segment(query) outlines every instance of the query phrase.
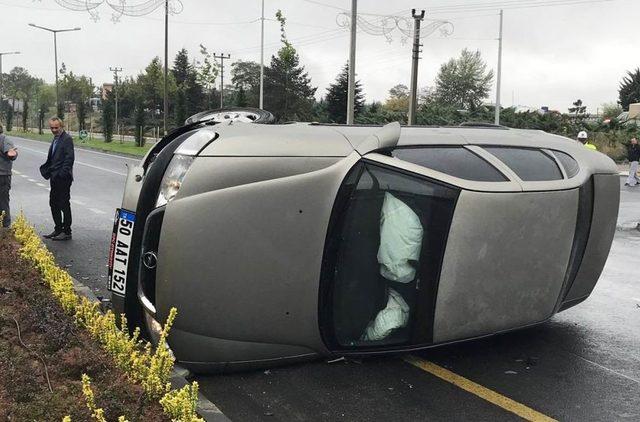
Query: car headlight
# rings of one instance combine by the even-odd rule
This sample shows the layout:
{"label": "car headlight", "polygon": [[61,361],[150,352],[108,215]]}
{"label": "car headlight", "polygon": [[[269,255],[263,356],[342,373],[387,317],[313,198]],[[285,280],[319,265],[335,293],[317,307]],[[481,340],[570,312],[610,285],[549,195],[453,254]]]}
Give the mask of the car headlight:
{"label": "car headlight", "polygon": [[185,155],[178,154],[174,155],[169,164],[162,179],[156,205],[158,207],[165,205],[169,202],[174,199],[180,188],[185,175],[189,168],[193,162],[195,157]]}

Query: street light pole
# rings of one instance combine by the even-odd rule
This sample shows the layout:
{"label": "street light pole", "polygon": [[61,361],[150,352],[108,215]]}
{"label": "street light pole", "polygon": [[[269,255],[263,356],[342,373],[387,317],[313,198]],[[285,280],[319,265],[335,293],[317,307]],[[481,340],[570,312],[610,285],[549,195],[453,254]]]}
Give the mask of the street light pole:
{"label": "street light pole", "polygon": [[350,34],[350,42],[349,71],[347,102],[347,110],[346,123],[350,125],[354,123],[354,115],[355,109],[354,105],[355,97],[355,71],[356,49],[357,10],[357,0],[352,0],[351,11]]}
{"label": "street light pole", "polygon": [[165,45],[164,76],[164,88],[163,86],[164,93],[163,110],[163,114],[164,136],[168,135],[167,128],[168,100],[168,34],[169,0],[165,0]]}
{"label": "street light pole", "polygon": [[264,94],[264,19],[264,0],[262,0],[261,28],[261,45],[260,68],[260,89],[259,106],[260,110],[264,108],[264,104],[263,100]]}
{"label": "street light pole", "polygon": [[58,73],[57,50],[57,33],[61,32],[65,32],[78,31],[82,29],[78,27],[66,29],[53,29],[29,23],[29,26],[45,30],[54,34],[54,46],[55,68],[56,94],[56,112],[59,118],[60,116],[60,105],[59,92]]}
{"label": "street light pole", "polygon": [[502,56],[502,49],[503,27],[503,11],[501,8],[500,13],[500,17],[499,36],[498,40],[499,44],[498,51],[498,58],[497,77],[496,92],[496,96],[495,117],[494,122],[496,125],[500,125],[501,99],[501,78]]}
{"label": "street light pole", "polygon": [[15,52],[0,52],[0,122],[2,122],[4,117],[3,110],[3,83],[2,58],[4,55],[19,54],[21,53],[17,51],[13,51]]}

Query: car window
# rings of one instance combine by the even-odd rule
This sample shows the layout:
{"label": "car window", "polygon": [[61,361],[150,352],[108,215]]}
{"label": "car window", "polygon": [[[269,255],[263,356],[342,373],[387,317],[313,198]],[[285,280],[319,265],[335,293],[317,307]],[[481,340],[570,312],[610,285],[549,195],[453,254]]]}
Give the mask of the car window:
{"label": "car window", "polygon": [[489,152],[505,163],[508,166],[524,181],[539,181],[562,180],[563,178],[560,169],[552,157],[537,149],[533,149],[506,147],[483,147]]}
{"label": "car window", "polygon": [[507,181],[507,178],[489,163],[472,152],[462,147],[425,147],[421,148],[399,148],[392,151],[391,153],[393,157],[463,179],[468,180],[494,182],[502,182]]}
{"label": "car window", "polygon": [[579,171],[579,166],[576,160],[575,160],[569,155],[563,152],[557,151],[551,151],[557,158],[561,163],[564,168],[568,178],[574,177]]}
{"label": "car window", "polygon": [[431,311],[435,304],[435,289],[449,227],[458,190],[374,165],[361,165],[358,175],[348,177],[345,183],[352,185],[347,194],[341,193],[336,203],[337,217],[330,228],[323,279],[329,283],[328,312],[327,324],[338,348],[367,348],[401,344],[429,342],[429,333],[432,328]]}

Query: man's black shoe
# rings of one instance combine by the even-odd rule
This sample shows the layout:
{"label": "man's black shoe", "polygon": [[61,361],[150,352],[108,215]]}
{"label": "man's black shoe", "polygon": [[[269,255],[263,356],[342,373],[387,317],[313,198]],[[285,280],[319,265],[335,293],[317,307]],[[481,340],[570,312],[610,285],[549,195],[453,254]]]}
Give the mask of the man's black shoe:
{"label": "man's black shoe", "polygon": [[60,235],[61,233],[62,235],[62,231],[55,230],[49,234],[43,235],[44,238],[51,239]]}
{"label": "man's black shoe", "polygon": [[70,240],[72,239],[72,235],[69,233],[61,233],[56,236],[51,238],[52,240],[57,241],[65,241]]}

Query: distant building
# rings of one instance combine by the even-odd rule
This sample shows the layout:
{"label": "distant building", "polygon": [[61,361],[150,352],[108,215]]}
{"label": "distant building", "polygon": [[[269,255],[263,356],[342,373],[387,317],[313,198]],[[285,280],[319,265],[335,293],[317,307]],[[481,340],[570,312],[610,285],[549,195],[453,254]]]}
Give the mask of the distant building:
{"label": "distant building", "polygon": [[107,94],[112,92],[114,88],[114,84],[112,83],[103,83],[101,92],[101,96],[102,100],[106,100],[107,98]]}

